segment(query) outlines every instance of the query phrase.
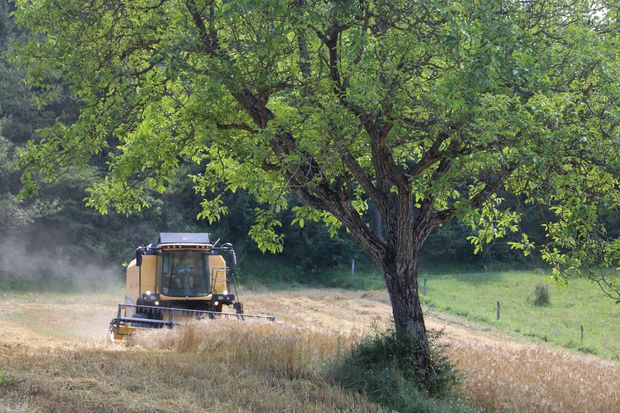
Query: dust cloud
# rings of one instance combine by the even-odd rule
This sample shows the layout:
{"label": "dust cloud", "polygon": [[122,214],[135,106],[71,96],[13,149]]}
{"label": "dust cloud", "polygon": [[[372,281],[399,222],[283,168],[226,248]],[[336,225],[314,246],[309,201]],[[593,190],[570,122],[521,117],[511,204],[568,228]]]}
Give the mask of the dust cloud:
{"label": "dust cloud", "polygon": [[70,254],[63,250],[62,243],[42,247],[34,240],[14,234],[4,237],[0,242],[0,289],[26,290],[30,291],[45,290],[51,290],[56,292],[71,291],[108,291],[122,285],[124,270],[120,264],[103,267],[95,263],[92,256],[84,255],[78,258],[70,258]]}

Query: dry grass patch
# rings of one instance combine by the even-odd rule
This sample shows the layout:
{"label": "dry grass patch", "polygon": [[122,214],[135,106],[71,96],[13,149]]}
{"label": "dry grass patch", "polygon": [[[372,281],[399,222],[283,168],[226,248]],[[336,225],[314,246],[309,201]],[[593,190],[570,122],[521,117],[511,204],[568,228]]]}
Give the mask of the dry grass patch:
{"label": "dry grass patch", "polygon": [[[370,399],[403,412],[442,412],[469,411],[465,405],[457,400],[434,400],[413,377],[417,372],[409,352],[413,347],[411,342],[388,340],[391,335],[381,335],[379,342],[375,338],[372,342],[384,345],[376,348],[367,340],[363,340],[355,333],[339,333],[329,330],[313,328],[302,328],[286,324],[216,320],[209,320],[194,323],[172,330],[159,330],[143,331],[133,337],[133,344],[150,349],[160,349],[208,357],[212,362],[245,367],[250,370],[299,383],[308,383],[331,389],[326,400],[324,394],[311,387],[301,387],[298,391],[305,392],[309,391],[308,404],[318,399],[327,402],[337,393],[345,390],[327,385],[336,382],[346,389],[367,394]],[[446,372],[435,380],[436,397],[451,396],[448,382],[453,376]],[[359,365],[359,357],[352,359],[352,348],[359,349],[360,343],[368,343],[364,347],[367,351],[374,352],[375,363],[367,366],[365,360]],[[356,395],[352,397],[366,400],[366,396]],[[300,411],[308,411],[310,404],[303,407]],[[382,354],[384,349],[390,349],[390,353]]]}
{"label": "dry grass patch", "polygon": [[538,345],[509,346],[498,343],[463,341],[452,342],[450,353],[450,358],[463,373],[465,377],[463,385],[465,394],[475,403],[493,411],[554,412],[618,412],[620,407],[620,364],[592,357],[575,354]]}
{"label": "dry grass patch", "polygon": [[[0,385],[0,412],[194,412],[215,411],[246,412],[381,411],[365,398],[331,385],[322,378],[322,369],[331,358],[346,355],[352,343],[376,324],[381,328],[389,325],[390,309],[386,292],[355,292],[336,290],[301,290],[292,292],[247,294],[247,312],[257,313],[262,309],[277,316],[286,324],[246,322],[211,322],[177,330],[156,330],[136,337],[137,347],[111,346],[100,340],[115,309],[116,297],[79,297],[86,302],[77,306],[71,296],[63,296],[46,304],[46,298],[27,295],[7,297],[0,306],[0,370],[6,374],[5,384]],[[484,406],[490,411],[555,412],[618,412],[620,404],[620,364],[527,343],[458,320],[428,316],[426,325],[433,330],[444,330],[444,340],[450,344],[449,356],[464,377],[464,392],[473,402]],[[59,328],[58,334],[48,335],[43,327]]]}
{"label": "dry grass patch", "polygon": [[247,323],[216,323],[192,325],[175,331],[159,330],[137,337],[142,346],[126,347],[100,343],[52,342],[40,346],[22,343],[0,343],[0,369],[6,372],[7,382],[0,387],[0,411],[57,412],[207,412],[212,411],[249,412],[381,412],[381,408],[368,402],[363,396],[348,392],[319,378],[320,363],[341,346],[348,345],[344,338],[317,332],[311,333],[278,326]]}
{"label": "dry grass patch", "polygon": [[348,352],[352,344],[358,337],[354,334],[344,334],[266,322],[250,322],[219,320],[210,320],[195,323],[171,330],[156,330],[140,332],[132,338],[133,344],[152,349],[167,349],[179,352],[188,352],[208,354],[212,361],[245,365],[262,372],[270,373],[293,379],[301,378],[312,379],[320,378],[326,364]]}

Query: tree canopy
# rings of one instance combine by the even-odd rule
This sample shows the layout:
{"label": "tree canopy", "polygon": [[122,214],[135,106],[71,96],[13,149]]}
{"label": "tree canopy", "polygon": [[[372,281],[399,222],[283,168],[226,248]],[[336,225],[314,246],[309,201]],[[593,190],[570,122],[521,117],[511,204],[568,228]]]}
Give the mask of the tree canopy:
{"label": "tree canopy", "polygon": [[[620,243],[616,234],[608,234],[602,215],[618,209],[620,90],[619,5],[615,2],[575,0],[529,1],[325,1],[179,0],[95,1],[19,0],[16,17],[36,35],[14,57],[28,70],[30,83],[43,103],[57,93],[50,79],[62,78],[83,106],[75,124],[56,123],[38,144],[32,143],[21,154],[27,193],[36,189],[40,178],[52,179],[67,167],[86,163],[95,155],[107,154],[108,172],[91,183],[88,203],[102,212],[140,210],[151,203],[155,194],[166,190],[181,162],[196,162],[203,170],[193,177],[198,192],[204,195],[241,189],[251,192],[262,204],[250,233],[263,249],[280,250],[283,244],[275,214],[287,206],[288,194],[295,194],[306,206],[295,208],[298,224],[320,219],[333,228],[343,225],[384,274],[392,302],[397,330],[420,338],[422,363],[428,355],[416,281],[419,250],[433,229],[457,218],[477,230],[471,240],[476,248],[519,228],[519,213],[501,205],[506,192],[513,194],[522,202],[550,205],[555,215],[546,228],[550,243],[543,247],[543,257],[555,266],[558,275],[571,271],[602,269],[592,276],[618,292],[606,269],[618,266]],[[203,199],[201,216],[211,222],[227,212],[220,194]],[[376,208],[383,224],[381,233],[367,225],[368,206]],[[525,234],[514,247],[529,252],[534,247]]]}

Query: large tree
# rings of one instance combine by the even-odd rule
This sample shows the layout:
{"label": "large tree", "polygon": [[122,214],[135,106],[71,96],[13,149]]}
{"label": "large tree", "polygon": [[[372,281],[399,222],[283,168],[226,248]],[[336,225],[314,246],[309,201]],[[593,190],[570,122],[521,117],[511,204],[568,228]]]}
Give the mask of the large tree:
{"label": "large tree", "polygon": [[[619,10],[617,1],[571,0],[532,1],[286,0],[115,0],[22,0],[18,2],[17,19],[37,36],[14,57],[28,69],[30,83],[43,102],[55,92],[48,79],[63,78],[83,105],[78,122],[49,129],[40,143],[29,145],[24,154],[26,192],[36,189],[40,177],[52,179],[68,166],[87,161],[94,154],[109,152],[109,172],[91,185],[89,203],[104,213],[111,208],[124,212],[147,207],[155,193],[165,191],[177,166],[186,161],[198,162],[205,170],[194,178],[198,192],[246,189],[264,204],[250,233],[264,249],[282,249],[276,213],[287,205],[287,194],[295,194],[306,206],[296,208],[299,225],[308,219],[323,220],[330,226],[343,225],[382,272],[392,303],[396,332],[416,338],[420,366],[431,374],[427,335],[418,294],[417,273],[420,251],[432,230],[456,218],[477,229],[471,239],[475,248],[518,228],[519,213],[502,208],[502,193],[512,192],[523,202],[542,202],[552,206],[556,217],[547,227],[550,243],[542,253],[559,268],[579,269],[595,259],[605,267],[617,265],[620,242],[606,235],[599,216],[618,207]],[[220,196],[204,199],[202,216],[212,221],[227,211]],[[372,206],[383,225],[381,231],[371,229],[365,212]],[[528,251],[533,247],[526,236],[514,246]]]}

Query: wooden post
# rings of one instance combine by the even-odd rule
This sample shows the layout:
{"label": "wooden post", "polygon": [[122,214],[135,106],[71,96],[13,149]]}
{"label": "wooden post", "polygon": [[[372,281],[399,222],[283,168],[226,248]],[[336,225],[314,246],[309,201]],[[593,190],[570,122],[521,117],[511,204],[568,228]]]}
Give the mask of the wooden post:
{"label": "wooden post", "polygon": [[584,328],[582,324],[580,327],[581,344],[583,345],[584,337]]}
{"label": "wooden post", "polygon": [[423,295],[425,296],[427,293],[427,277],[424,278],[423,289]]}
{"label": "wooden post", "polygon": [[351,268],[351,272],[353,276],[355,273],[355,261],[356,260],[352,259]]}
{"label": "wooden post", "polygon": [[501,302],[497,301],[497,320],[500,320],[500,303]]}

